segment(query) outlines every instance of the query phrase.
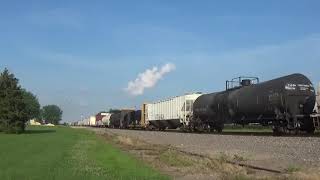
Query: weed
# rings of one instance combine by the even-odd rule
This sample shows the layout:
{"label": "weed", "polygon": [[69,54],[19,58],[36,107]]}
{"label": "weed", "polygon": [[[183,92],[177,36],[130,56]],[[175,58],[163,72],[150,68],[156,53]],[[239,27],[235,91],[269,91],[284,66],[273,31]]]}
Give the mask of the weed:
{"label": "weed", "polygon": [[289,173],[293,173],[299,171],[300,171],[301,168],[295,165],[289,165],[287,169],[285,170]]}

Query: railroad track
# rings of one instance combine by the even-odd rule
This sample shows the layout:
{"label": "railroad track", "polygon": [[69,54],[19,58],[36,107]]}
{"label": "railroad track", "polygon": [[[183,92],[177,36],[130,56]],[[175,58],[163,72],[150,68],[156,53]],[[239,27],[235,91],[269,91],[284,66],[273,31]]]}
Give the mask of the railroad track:
{"label": "railroad track", "polygon": [[[247,168],[256,170],[270,172],[270,173],[274,173],[278,174],[285,173],[285,171],[278,170],[264,167],[252,165],[244,163],[242,163],[234,161],[227,160],[226,162],[230,164],[231,164]],[[213,160],[215,160],[210,157],[210,156],[203,155],[201,154],[193,153],[186,151],[178,149],[175,149],[178,151],[182,153],[188,154],[194,156],[198,156],[203,158],[207,158]]]}

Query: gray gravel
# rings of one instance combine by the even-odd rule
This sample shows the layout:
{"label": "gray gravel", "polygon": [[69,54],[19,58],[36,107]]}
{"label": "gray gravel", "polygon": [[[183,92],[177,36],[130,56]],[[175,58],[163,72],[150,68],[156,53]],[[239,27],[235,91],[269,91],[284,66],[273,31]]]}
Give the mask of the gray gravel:
{"label": "gray gravel", "polygon": [[106,131],[117,134],[137,138],[143,140],[149,143],[171,145],[185,151],[212,156],[217,156],[224,153],[232,156],[236,154],[247,159],[247,163],[276,169],[284,169],[290,166],[303,167],[320,166],[320,137],[284,137],[262,136],[250,136],[228,135],[204,134],[179,133],[175,132],[144,131],[130,130],[106,129],[95,129],[95,131]]}

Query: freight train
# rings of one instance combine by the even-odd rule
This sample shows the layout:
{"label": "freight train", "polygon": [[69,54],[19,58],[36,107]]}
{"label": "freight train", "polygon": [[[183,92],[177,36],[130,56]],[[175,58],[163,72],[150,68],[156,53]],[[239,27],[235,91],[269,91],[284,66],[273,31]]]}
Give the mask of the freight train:
{"label": "freight train", "polygon": [[143,103],[141,110],[127,109],[120,110],[109,116],[108,123],[104,126],[115,128],[135,128],[165,130],[166,129],[181,129],[187,131],[211,131],[222,132],[225,124],[239,124],[243,125],[253,123],[257,123],[266,126],[273,126],[273,132],[277,135],[284,133],[293,132],[297,133],[301,131],[309,133],[313,133],[316,127],[320,127],[320,115],[315,112],[314,108],[316,101],[316,95],[315,90],[310,80],[305,76],[301,74],[293,74],[286,76],[260,83],[259,78],[253,77],[239,77],[226,82],[226,89],[225,91],[206,94],[198,93],[187,94],[152,103]]}

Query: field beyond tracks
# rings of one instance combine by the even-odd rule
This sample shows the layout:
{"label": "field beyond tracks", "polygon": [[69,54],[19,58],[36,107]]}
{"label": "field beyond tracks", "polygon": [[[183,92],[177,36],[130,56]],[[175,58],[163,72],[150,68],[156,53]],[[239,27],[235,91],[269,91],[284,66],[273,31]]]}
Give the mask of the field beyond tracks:
{"label": "field beyond tracks", "polygon": [[81,129],[75,129],[64,127],[29,127],[25,134],[15,135],[17,134],[4,134],[0,133],[0,180],[13,179],[17,179],[21,180],[28,179],[32,180],[55,179],[66,179],[70,180],[75,179],[164,179],[169,179],[162,175],[135,158],[119,150],[106,142],[103,138],[99,137],[93,132],[88,131]]}

